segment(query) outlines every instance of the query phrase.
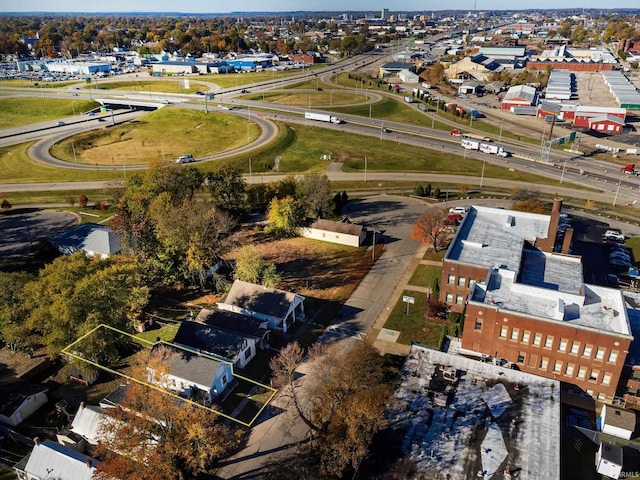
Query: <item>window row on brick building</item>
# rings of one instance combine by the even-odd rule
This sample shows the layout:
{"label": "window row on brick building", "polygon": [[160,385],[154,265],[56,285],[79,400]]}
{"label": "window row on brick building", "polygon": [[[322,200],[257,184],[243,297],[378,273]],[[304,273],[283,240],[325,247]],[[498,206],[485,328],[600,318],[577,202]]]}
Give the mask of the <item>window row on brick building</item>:
{"label": "window row on brick building", "polygon": [[[605,347],[582,342],[565,338],[559,338],[557,344],[553,335],[545,334],[502,325],[498,334],[499,339],[531,346],[539,347],[569,356],[615,364],[617,362],[620,351],[613,349],[609,350]],[[475,331],[482,331],[482,319],[476,319],[475,324]]]}

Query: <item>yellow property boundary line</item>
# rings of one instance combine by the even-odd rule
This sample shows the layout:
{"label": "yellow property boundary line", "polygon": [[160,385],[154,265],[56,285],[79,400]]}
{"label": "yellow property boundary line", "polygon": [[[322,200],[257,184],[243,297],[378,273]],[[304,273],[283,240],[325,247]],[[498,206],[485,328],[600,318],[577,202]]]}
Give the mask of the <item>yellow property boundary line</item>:
{"label": "yellow property boundary line", "polygon": [[[277,392],[277,390],[269,386],[265,385],[243,376],[237,375],[234,371],[232,363],[226,360],[202,353],[198,353],[175,344],[167,342],[152,342],[115,328],[105,324],[100,324],[85,334],[69,345],[62,349],[61,353],[79,360],[102,370],[171,396],[181,401],[187,402],[193,405],[206,410],[247,427],[251,427],[262,412],[269,404]],[[224,413],[202,405],[189,399],[180,396],[172,392],[147,382],[135,378],[92,361],[73,351],[74,346],[89,336],[104,328],[126,336],[136,343],[145,343],[150,347],[157,343],[161,343],[197,355],[230,365],[234,378],[238,378],[244,380],[257,386],[262,387],[271,392],[269,397],[251,420],[247,423]]]}

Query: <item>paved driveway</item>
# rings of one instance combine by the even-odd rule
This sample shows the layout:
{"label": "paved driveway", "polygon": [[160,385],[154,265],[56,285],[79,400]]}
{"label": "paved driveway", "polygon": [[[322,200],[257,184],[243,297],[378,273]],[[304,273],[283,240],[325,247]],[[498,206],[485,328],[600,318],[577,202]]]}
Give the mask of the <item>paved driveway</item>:
{"label": "paved driveway", "polygon": [[19,256],[26,256],[30,254],[32,246],[36,246],[40,242],[45,241],[58,234],[76,225],[78,221],[76,216],[68,212],[49,210],[42,210],[34,208],[9,210],[0,215],[0,258],[4,259]]}

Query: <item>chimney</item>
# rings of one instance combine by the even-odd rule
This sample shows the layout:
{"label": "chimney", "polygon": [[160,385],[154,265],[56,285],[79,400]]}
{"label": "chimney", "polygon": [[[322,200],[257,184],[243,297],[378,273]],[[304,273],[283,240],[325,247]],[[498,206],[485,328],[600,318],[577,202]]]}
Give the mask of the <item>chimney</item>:
{"label": "chimney", "polygon": [[33,440],[35,445],[40,445],[40,441],[39,437],[34,437],[34,439]]}
{"label": "chimney", "polygon": [[91,458],[87,458],[86,463],[86,464],[89,469],[93,468],[92,458],[91,460]]}
{"label": "chimney", "polygon": [[557,234],[561,209],[562,207],[563,199],[556,197],[553,202],[547,235],[545,239],[536,240],[536,245],[541,251],[549,253],[553,251]]}
{"label": "chimney", "polygon": [[573,228],[568,228],[566,229],[561,251],[561,253],[566,254],[568,254],[570,247],[572,239],[573,233]]}

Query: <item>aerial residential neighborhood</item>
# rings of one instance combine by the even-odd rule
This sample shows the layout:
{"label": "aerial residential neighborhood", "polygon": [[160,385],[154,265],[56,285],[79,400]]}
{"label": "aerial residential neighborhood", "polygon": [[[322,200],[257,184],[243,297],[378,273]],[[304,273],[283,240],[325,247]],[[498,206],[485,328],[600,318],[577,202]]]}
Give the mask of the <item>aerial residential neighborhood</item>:
{"label": "aerial residential neighborhood", "polygon": [[270,2],[215,7],[199,2],[88,6],[70,0],[54,6],[39,1],[3,8],[0,39],[0,478],[25,480],[136,479],[527,479],[590,480],[640,478],[640,172],[640,8],[625,4],[575,4],[505,5],[500,2],[443,5],[277,4]]}

